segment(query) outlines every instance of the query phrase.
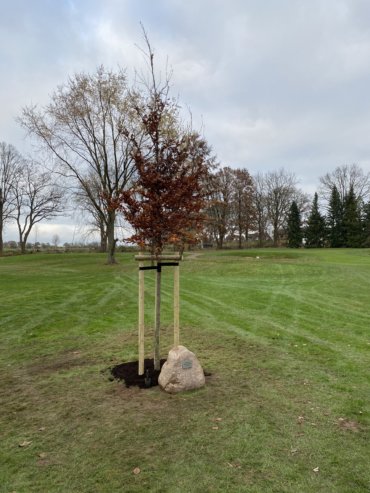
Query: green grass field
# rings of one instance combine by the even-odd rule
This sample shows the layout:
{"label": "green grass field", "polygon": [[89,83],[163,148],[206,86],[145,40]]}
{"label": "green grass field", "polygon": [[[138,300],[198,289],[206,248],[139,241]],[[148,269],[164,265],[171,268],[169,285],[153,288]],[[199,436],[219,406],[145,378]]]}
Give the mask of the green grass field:
{"label": "green grass field", "polygon": [[[370,250],[269,250],[188,253],[181,266],[181,342],[198,355],[205,370],[212,373],[204,389],[172,396],[155,387],[147,390],[127,389],[119,382],[109,380],[109,366],[137,359],[137,267],[131,254],[121,254],[118,266],[105,266],[103,256],[92,254],[34,255],[0,258],[0,493],[36,493],[195,492],[240,492],[353,493],[370,491],[369,399],[370,395]],[[172,271],[164,270],[162,356],[166,355],[172,344]],[[154,273],[146,272],[147,356],[151,356],[153,313]]]}

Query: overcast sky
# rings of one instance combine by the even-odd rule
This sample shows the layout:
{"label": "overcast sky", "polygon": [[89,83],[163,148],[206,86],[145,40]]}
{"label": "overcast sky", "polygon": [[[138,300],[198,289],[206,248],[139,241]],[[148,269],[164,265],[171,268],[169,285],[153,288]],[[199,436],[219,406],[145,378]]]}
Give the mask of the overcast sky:
{"label": "overcast sky", "polygon": [[[180,102],[191,109],[195,126],[203,125],[203,132],[223,166],[246,167],[252,174],[282,167],[295,173],[303,189],[311,193],[317,188],[319,177],[339,165],[355,163],[370,172],[370,0],[68,0],[0,0],[1,9],[0,22],[0,140],[14,145],[22,152],[28,152],[30,148],[23,131],[15,121],[23,106],[32,104],[46,104],[55,88],[77,71],[93,72],[100,63],[109,68],[125,67],[130,77],[143,61],[137,45],[143,46],[140,21],[147,30],[160,65],[164,68],[167,59],[173,70],[172,85],[173,95],[179,96]],[[62,241],[71,241],[74,231],[76,240],[79,232],[69,219],[38,226],[39,240],[50,241],[53,233],[58,233]],[[8,228],[8,236],[15,236]]]}

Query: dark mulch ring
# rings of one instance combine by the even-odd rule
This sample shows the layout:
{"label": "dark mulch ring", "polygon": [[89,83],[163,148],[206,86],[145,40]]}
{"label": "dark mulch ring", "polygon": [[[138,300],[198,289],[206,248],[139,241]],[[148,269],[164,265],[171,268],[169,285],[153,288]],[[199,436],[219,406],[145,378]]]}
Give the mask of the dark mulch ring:
{"label": "dark mulch ring", "polygon": [[[149,388],[158,385],[158,378],[161,370],[154,370],[154,364],[153,359],[144,359],[144,375],[138,375],[138,361],[129,362],[120,364],[110,369],[112,376],[116,379],[124,381],[126,387],[137,386],[140,388]],[[160,359],[160,368],[165,363],[166,359]]]}
{"label": "dark mulch ring", "polygon": [[[153,359],[144,359],[144,375],[138,375],[138,361],[123,363],[110,368],[110,372],[113,378],[123,381],[126,387],[136,386],[140,388],[149,388],[158,385],[158,378],[161,370],[154,370],[154,363]],[[160,365],[161,369],[166,360],[166,359],[160,359]],[[205,376],[211,376],[211,373],[204,371]]]}

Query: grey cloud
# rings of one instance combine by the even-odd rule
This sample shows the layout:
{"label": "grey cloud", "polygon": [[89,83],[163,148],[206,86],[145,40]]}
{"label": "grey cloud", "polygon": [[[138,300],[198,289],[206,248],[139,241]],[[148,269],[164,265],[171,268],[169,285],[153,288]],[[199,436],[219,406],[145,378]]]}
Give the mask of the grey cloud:
{"label": "grey cloud", "polygon": [[144,46],[139,21],[146,27],[163,71],[167,57],[174,70],[173,92],[180,95],[180,101],[190,107],[196,125],[204,124],[206,135],[223,164],[248,167],[252,172],[284,166],[302,178],[302,185],[313,188],[320,175],[345,162],[357,162],[369,171],[370,99],[367,94],[370,83],[370,4],[364,0],[264,0],[187,0],[130,1],[126,0],[50,2],[44,0],[17,0],[4,6],[0,22],[1,70],[8,75],[1,78],[2,112],[0,118],[0,140],[6,140],[22,148],[21,133],[14,122],[22,106],[31,102],[45,104],[50,93],[72,73],[81,70],[91,71],[101,63],[113,68],[118,66],[127,67],[129,75],[133,76],[133,67],[143,67],[143,58],[136,45]]}

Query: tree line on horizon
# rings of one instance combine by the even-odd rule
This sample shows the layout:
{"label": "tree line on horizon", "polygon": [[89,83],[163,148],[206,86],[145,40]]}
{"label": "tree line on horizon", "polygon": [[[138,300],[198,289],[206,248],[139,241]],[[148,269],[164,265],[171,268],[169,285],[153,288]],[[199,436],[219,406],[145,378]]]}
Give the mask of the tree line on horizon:
{"label": "tree line on horizon", "polygon": [[[67,208],[81,211],[85,220],[100,237],[100,250],[107,253],[108,262],[113,263],[117,241],[132,241],[157,253],[168,244],[176,244],[181,250],[186,243],[223,248],[227,244],[241,248],[251,245],[260,246],[353,247],[370,246],[370,173],[366,173],[357,164],[340,166],[321,178],[320,199],[316,193],[312,204],[310,197],[300,189],[294,173],[281,169],[252,176],[246,168],[221,167],[204,137],[192,129],[191,124],[184,122],[178,101],[170,97],[168,77],[160,85],[155,75],[151,46],[147,40],[149,71],[138,86],[130,86],[123,71],[113,72],[100,67],[92,74],[77,73],[56,90],[46,107],[29,106],[23,109],[19,122],[40,146],[36,157],[24,159],[13,146],[4,142],[0,142],[0,255],[3,250],[3,233],[5,225],[12,222],[17,225],[20,249],[24,253],[31,230],[37,223],[64,214]],[[117,238],[117,224],[120,217],[130,224],[126,237]]]}
{"label": "tree line on horizon", "polygon": [[251,176],[247,169],[234,169],[226,167],[220,169],[210,177],[208,206],[203,237],[204,245],[214,245],[218,248],[223,248],[225,243],[241,248],[249,245],[258,246],[288,246],[294,248],[302,247],[370,247],[370,173],[365,173],[360,166],[353,164],[339,166],[332,172],[320,177],[320,192],[322,199],[319,206],[319,194],[315,192],[313,200],[297,186],[295,174],[282,169]]}

